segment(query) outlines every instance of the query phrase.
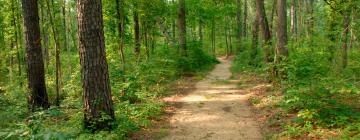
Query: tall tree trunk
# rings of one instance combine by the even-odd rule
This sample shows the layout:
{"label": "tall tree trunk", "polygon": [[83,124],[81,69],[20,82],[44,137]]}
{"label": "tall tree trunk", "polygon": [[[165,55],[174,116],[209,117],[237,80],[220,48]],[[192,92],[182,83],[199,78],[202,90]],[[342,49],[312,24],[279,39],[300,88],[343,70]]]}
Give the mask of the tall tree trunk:
{"label": "tall tree trunk", "polygon": [[247,35],[247,0],[244,0],[244,4],[243,2],[244,6],[243,11],[243,26],[241,27],[243,27],[242,31],[243,33],[243,37],[245,37],[246,39]]}
{"label": "tall tree trunk", "polygon": [[229,29],[228,33],[229,31],[229,47],[230,55],[234,54],[233,53],[233,48],[232,44],[233,46],[232,41],[233,30],[232,27],[232,22],[230,21],[232,21],[230,18],[229,25],[230,23]]}
{"label": "tall tree trunk", "polygon": [[26,54],[28,68],[27,69],[28,85],[30,96],[28,97],[29,109],[33,111],[40,107],[46,109],[50,107],[48,100],[48,96],[46,90],[45,81],[44,66],[42,53],[41,46],[40,31],[38,11],[38,5],[37,0],[22,0],[22,5],[24,21],[25,34]]}
{"label": "tall tree trunk", "polygon": [[287,15],[286,8],[286,0],[278,0],[278,7],[277,5],[278,13],[278,33],[277,31],[278,37],[277,53],[279,56],[280,57],[287,57],[288,55],[288,51],[286,47],[287,43],[287,18],[286,13]]}
{"label": "tall tree trunk", "polygon": [[66,18],[66,0],[63,0],[62,3],[62,18],[64,33],[64,42],[63,47],[66,48],[68,53],[70,52],[70,49],[68,43],[67,29]]}
{"label": "tall tree trunk", "polygon": [[272,10],[271,13],[270,19],[269,30],[273,32],[274,32],[274,27],[273,29],[274,22],[275,21],[273,21],[277,10],[276,9],[277,4],[277,0],[273,0]]}
{"label": "tall tree trunk", "polygon": [[55,26],[53,16],[53,12],[51,10],[49,0],[46,0],[47,8],[49,16],[51,28],[52,29],[53,37],[55,44],[55,53],[56,73],[56,97],[55,102],[56,106],[59,106],[60,104],[60,67],[61,69],[60,62],[60,45],[58,36],[58,32]]}
{"label": "tall tree trunk", "polygon": [[134,29],[135,35],[134,33],[135,37],[134,36],[135,40],[135,43],[134,52],[137,58],[138,59],[140,55],[141,40],[140,39],[140,31],[139,18],[138,13],[136,8],[135,7],[133,15],[134,21]]}
{"label": "tall tree trunk", "polygon": [[264,46],[265,62],[271,62],[271,56],[270,47],[272,43],[271,42],[271,34],[269,28],[268,22],[266,16],[264,5],[264,0],[256,0],[256,14],[259,21],[255,24],[259,24],[261,28],[263,34],[264,42]]}
{"label": "tall tree trunk", "polygon": [[47,24],[45,23],[47,20],[46,13],[45,15],[45,10],[43,2],[40,2],[41,16],[41,24],[43,24],[43,27],[41,29],[42,33],[43,49],[43,54],[46,68],[48,67],[50,59],[49,58],[49,49],[48,51],[49,45],[49,41],[48,41],[49,39],[48,28]]}
{"label": "tall tree trunk", "polygon": [[345,12],[343,16],[343,31],[344,29],[342,36],[343,40],[342,38],[342,51],[343,49],[342,56],[342,67],[345,69],[347,67],[348,61],[348,37],[350,25],[350,17],[349,12]]}
{"label": "tall tree trunk", "polygon": [[252,47],[251,58],[250,56],[251,61],[249,61],[250,65],[256,65],[255,59],[258,53],[257,50],[259,34],[259,24],[260,18],[259,20],[259,15],[256,15],[253,25],[252,36]]}
{"label": "tall tree trunk", "polygon": [[[313,20],[315,20],[314,13],[314,0],[310,0],[308,1],[307,2],[307,10],[308,16],[307,25],[308,29],[307,27],[308,32],[307,33],[307,37],[309,37],[309,39],[312,34],[313,34],[314,30],[314,25],[315,21]],[[312,40],[311,38],[310,41]]]}
{"label": "tall tree trunk", "polygon": [[186,49],[187,51],[186,44],[186,21],[185,4],[185,0],[179,0],[178,18],[179,37],[179,41],[180,47],[181,52],[179,52],[183,55],[186,55]]}
{"label": "tall tree trunk", "polygon": [[290,21],[291,25],[291,30],[290,28],[292,35],[293,36],[291,37],[296,38],[297,32],[297,26],[296,28],[297,24],[297,14],[296,7],[297,3],[296,5],[296,0],[292,0],[291,3],[291,13],[290,11],[291,19],[291,23]]}
{"label": "tall tree trunk", "polygon": [[[14,32],[14,41],[16,52],[18,64],[18,73],[19,79],[21,76],[22,75],[21,62],[19,49],[18,32],[18,28],[17,28],[18,26],[16,21],[17,21],[16,17],[17,17],[15,14],[16,6],[15,8],[15,2],[16,2],[16,4],[18,4],[17,1],[14,1],[12,1],[12,21]],[[22,85],[22,83],[21,78],[20,81],[20,85]]]}
{"label": "tall tree trunk", "polygon": [[126,70],[125,69],[125,56],[124,52],[125,42],[125,32],[124,15],[124,0],[116,0],[116,6],[117,14],[118,26],[119,46],[120,56],[122,64],[122,66],[121,68],[124,75],[125,75]]}
{"label": "tall tree trunk", "polygon": [[102,5],[101,0],[77,0],[78,26],[79,45],[81,69],[82,85],[83,89],[84,109],[84,123],[85,127],[92,130],[105,129],[110,129],[112,123],[115,119],[113,104],[111,96],[111,92],[105,48],[105,43],[103,27]]}
{"label": "tall tree trunk", "polygon": [[242,36],[241,32],[242,28],[241,30],[241,23],[242,25],[241,20],[241,5],[240,0],[236,0],[237,9],[236,12],[236,16],[237,30],[236,29],[237,41],[239,42],[237,42],[239,46],[238,46],[240,49],[241,45],[241,34]]}

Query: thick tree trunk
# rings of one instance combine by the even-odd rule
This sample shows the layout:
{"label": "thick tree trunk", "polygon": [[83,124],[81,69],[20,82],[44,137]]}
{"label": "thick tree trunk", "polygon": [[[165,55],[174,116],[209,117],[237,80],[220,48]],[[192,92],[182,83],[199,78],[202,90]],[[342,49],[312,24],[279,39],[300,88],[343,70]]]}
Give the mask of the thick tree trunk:
{"label": "thick tree trunk", "polygon": [[185,0],[179,0],[178,18],[179,37],[179,43],[181,52],[180,52],[182,55],[186,55],[186,49],[187,51],[186,42],[186,21],[185,4]]}
{"label": "thick tree trunk", "polygon": [[287,15],[286,8],[286,0],[278,0],[278,7],[277,5],[278,13],[278,33],[277,31],[278,37],[277,53],[279,56],[280,57],[287,57],[288,55],[288,51],[286,47],[287,43],[287,18],[286,13]]}
{"label": "thick tree trunk", "polygon": [[24,21],[26,51],[26,55],[28,68],[27,69],[28,85],[30,96],[28,97],[29,109],[32,111],[34,111],[39,107],[46,109],[50,107],[48,100],[48,96],[46,90],[45,81],[44,66],[42,53],[41,46],[40,31],[38,11],[38,5],[37,0],[22,0],[22,5]]}
{"label": "thick tree trunk", "polygon": [[263,34],[264,42],[264,46],[265,62],[271,62],[271,56],[270,47],[272,43],[271,42],[271,35],[268,23],[266,16],[264,5],[264,0],[256,0],[256,14],[259,21],[255,24],[259,24],[261,28]]}
{"label": "thick tree trunk", "polygon": [[84,123],[85,127],[92,130],[105,129],[110,129],[111,125],[115,118],[112,99],[111,96],[111,91],[109,78],[108,71],[108,67],[106,59],[103,25],[102,7],[101,0],[77,0],[78,24],[79,48],[80,54],[81,72],[83,92],[84,106]]}

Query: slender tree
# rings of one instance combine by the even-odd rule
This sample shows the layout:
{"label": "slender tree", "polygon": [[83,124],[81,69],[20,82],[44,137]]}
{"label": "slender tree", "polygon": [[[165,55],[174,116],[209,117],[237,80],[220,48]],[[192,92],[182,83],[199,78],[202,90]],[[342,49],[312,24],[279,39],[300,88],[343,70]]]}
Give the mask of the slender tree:
{"label": "slender tree", "polygon": [[48,11],[51,28],[53,34],[53,38],[55,43],[55,65],[56,73],[55,71],[56,91],[56,97],[55,102],[56,106],[59,106],[60,104],[60,70],[61,66],[60,65],[60,43],[59,41],[57,28],[55,26],[53,17],[53,13],[50,7],[50,3],[49,0],[46,0],[47,9]]}
{"label": "slender tree", "polygon": [[119,45],[120,56],[122,63],[122,70],[125,75],[125,56],[124,52],[125,42],[125,32],[124,15],[124,0],[116,0],[116,9],[117,13],[118,27]]}
{"label": "slender tree", "polygon": [[135,7],[134,10],[133,14],[134,26],[134,31],[135,45],[134,50],[136,57],[138,57],[139,59],[140,53],[141,42],[140,37],[140,30],[139,17],[138,12],[136,6],[133,7]]}
{"label": "slender tree", "polygon": [[181,53],[182,55],[186,55],[186,49],[187,51],[186,44],[186,19],[185,15],[186,17],[185,8],[185,0],[179,0],[178,18],[179,37],[179,41]]}
{"label": "slender tree", "polygon": [[78,29],[79,45],[81,69],[82,85],[83,89],[84,111],[84,123],[85,127],[92,130],[105,129],[111,128],[111,125],[115,118],[113,104],[111,96],[111,91],[109,78],[108,71],[108,67],[106,59],[104,34],[103,27],[102,4],[102,0],[77,0]]}
{"label": "slender tree", "polygon": [[244,0],[243,7],[244,5],[243,12],[243,24],[242,29],[243,27],[242,31],[243,33],[243,37],[247,37],[247,0]]}
{"label": "slender tree", "polygon": [[28,97],[29,109],[32,111],[36,111],[40,107],[46,109],[50,107],[48,100],[48,96],[46,90],[45,82],[44,65],[41,47],[40,31],[39,20],[38,9],[38,5],[37,0],[22,0],[22,5],[24,21],[25,35],[26,52],[27,64],[27,69],[28,85],[30,96]]}
{"label": "slender tree", "polygon": [[237,30],[236,34],[237,36],[238,44],[239,46],[237,47],[240,47],[241,43],[240,45],[241,41],[241,34],[242,36],[241,32],[242,28],[241,30],[241,23],[242,25],[241,20],[241,5],[240,0],[236,0],[236,5],[237,7],[236,12],[236,16]]}

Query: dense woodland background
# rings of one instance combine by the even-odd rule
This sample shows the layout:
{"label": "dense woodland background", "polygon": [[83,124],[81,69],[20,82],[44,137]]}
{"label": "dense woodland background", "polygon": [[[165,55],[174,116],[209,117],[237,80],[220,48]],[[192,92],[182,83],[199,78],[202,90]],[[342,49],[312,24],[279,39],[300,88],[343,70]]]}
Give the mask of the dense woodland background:
{"label": "dense woodland background", "polygon": [[102,0],[0,0],[0,139],[9,139],[125,139],[131,133],[151,125],[151,120],[161,116],[164,105],[158,98],[168,95],[171,83],[185,76],[195,76],[201,78],[217,63],[216,56],[235,56],[232,69],[233,73],[251,73],[262,77],[274,85],[273,91],[279,91],[282,95],[266,95],[270,99],[275,96],[280,96],[279,101],[271,107],[281,109],[283,113],[275,114],[268,123],[284,118],[290,118],[280,125],[273,125],[277,130],[268,137],[275,139],[285,136],[292,138],[327,138],[331,137],[341,139],[360,138],[360,51],[359,40],[360,28],[359,9],[360,1],[354,0]]}

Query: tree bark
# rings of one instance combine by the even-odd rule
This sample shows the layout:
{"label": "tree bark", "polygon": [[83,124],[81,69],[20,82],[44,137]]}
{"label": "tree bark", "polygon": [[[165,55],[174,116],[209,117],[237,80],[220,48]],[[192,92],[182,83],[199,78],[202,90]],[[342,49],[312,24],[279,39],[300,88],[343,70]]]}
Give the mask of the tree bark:
{"label": "tree bark", "polygon": [[271,62],[271,56],[270,47],[272,43],[271,42],[271,35],[268,23],[266,16],[264,5],[264,0],[256,0],[256,14],[259,22],[254,24],[259,24],[261,28],[263,34],[264,42],[264,46],[265,62]]}
{"label": "tree bark", "polygon": [[251,61],[249,61],[250,63],[250,65],[254,65],[256,64],[255,59],[257,55],[258,37],[259,39],[258,35],[259,37],[259,24],[260,18],[259,20],[259,15],[256,15],[253,25],[252,36],[252,47],[251,58],[250,56]]}
{"label": "tree bark", "polygon": [[273,28],[274,29],[273,27],[274,21],[273,21],[277,10],[276,9],[277,4],[277,0],[273,0],[273,2],[271,14],[269,28],[270,31],[274,32]]}
{"label": "tree bark", "polygon": [[186,42],[186,21],[185,4],[185,0],[179,0],[178,18],[179,37],[180,52],[182,55],[186,55],[186,49],[187,51]]}
{"label": "tree bark", "polygon": [[297,26],[296,28],[297,24],[297,13],[296,9],[297,3],[296,5],[296,0],[292,0],[291,3],[291,13],[290,11],[291,18],[291,22],[290,20],[291,26],[291,30],[290,28],[292,35],[292,37],[295,38],[297,33]]}
{"label": "tree bark", "polygon": [[77,0],[78,26],[79,47],[80,55],[81,72],[83,92],[84,108],[84,124],[85,128],[95,131],[101,129],[110,129],[112,123],[115,119],[113,104],[111,96],[111,92],[105,48],[105,43],[103,27],[102,5],[101,0]]}
{"label": "tree bark", "polygon": [[236,18],[237,28],[236,32],[238,44],[239,45],[238,47],[242,46],[241,45],[241,34],[242,36],[241,32],[242,28],[241,30],[241,23],[242,25],[241,20],[241,5],[240,0],[236,0],[237,9],[236,14]]}
{"label": "tree bark", "polygon": [[[19,79],[22,75],[21,62],[19,49],[18,32],[18,25],[16,21],[17,21],[15,13],[16,6],[15,8],[15,3],[16,2],[16,4],[18,4],[17,1],[16,1],[12,1],[12,21],[14,32],[14,41],[16,52],[18,64],[18,73]],[[20,85],[22,85],[22,81],[20,81]]]}
{"label": "tree bark", "polygon": [[243,37],[245,37],[246,39],[247,35],[247,0],[244,0],[244,4],[243,15],[243,26],[241,27],[243,27],[242,31],[243,33]]}
{"label": "tree bark", "polygon": [[28,97],[29,109],[32,111],[36,111],[40,107],[46,109],[50,107],[48,100],[48,96],[46,90],[45,81],[44,66],[42,52],[41,48],[40,29],[39,23],[38,6],[37,0],[22,0],[22,5],[24,21],[25,36],[26,52],[27,64],[28,68],[27,69],[28,85],[30,96]]}
{"label": "tree bark", "polygon": [[349,16],[348,12],[345,12],[343,16],[343,30],[344,30],[342,34],[342,51],[343,49],[342,56],[342,62],[343,60],[342,65],[343,69],[345,69],[347,67],[348,63],[348,37],[350,25],[350,14]]}
{"label": "tree bark", "polygon": [[278,12],[278,33],[277,31],[278,37],[277,54],[281,57],[287,57],[288,55],[288,51],[286,47],[287,43],[287,27],[286,4],[286,0],[278,0],[278,7],[277,5]]}
{"label": "tree bark", "polygon": [[56,76],[55,80],[56,82],[56,95],[55,104],[56,106],[60,106],[60,67],[61,69],[60,62],[60,45],[58,36],[58,32],[55,26],[53,16],[53,12],[52,12],[50,7],[49,0],[46,0],[47,8],[49,16],[51,28],[52,29],[53,37],[55,44],[55,61],[56,65],[55,69],[56,73],[55,72]]}
{"label": "tree bark", "polygon": [[116,7],[117,13],[118,27],[119,45],[120,56],[122,64],[122,66],[121,68],[124,75],[125,75],[126,70],[125,69],[125,62],[126,64],[124,52],[125,43],[124,38],[125,40],[125,32],[124,15],[124,0],[116,0]]}
{"label": "tree bark", "polygon": [[141,41],[140,38],[140,31],[139,18],[138,13],[136,8],[135,8],[133,13],[134,25],[134,33],[135,43],[134,52],[137,58],[139,58],[140,54]]}

